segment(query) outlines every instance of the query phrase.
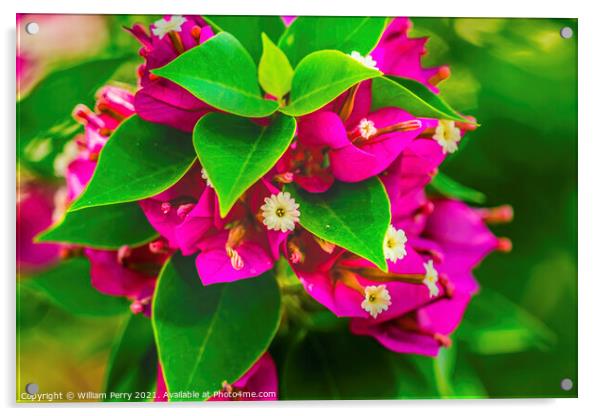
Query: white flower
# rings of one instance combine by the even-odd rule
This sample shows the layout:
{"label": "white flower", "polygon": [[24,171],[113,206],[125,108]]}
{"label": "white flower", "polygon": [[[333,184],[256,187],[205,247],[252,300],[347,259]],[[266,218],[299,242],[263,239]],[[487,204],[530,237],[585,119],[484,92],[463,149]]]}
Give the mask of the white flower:
{"label": "white flower", "polygon": [[377,133],[377,130],[373,121],[364,118],[359,122],[358,127],[358,129],[360,133],[360,134],[364,139],[368,139]]}
{"label": "white flower", "polygon": [[392,261],[394,264],[398,260],[403,259],[407,253],[405,247],[405,243],[407,242],[407,238],[404,231],[401,229],[397,229],[391,225],[390,225],[387,231],[384,241],[384,250],[385,258]]}
{"label": "white flower", "polygon": [[294,230],[296,221],[298,223],[300,215],[299,206],[288,192],[281,192],[276,195],[264,198],[265,204],[261,206],[263,217],[263,224],[270,230],[278,230],[284,232]]}
{"label": "white flower", "polygon": [[430,297],[438,296],[439,292],[439,287],[437,286],[438,278],[438,271],[434,268],[432,259],[422,265],[425,267],[425,276],[423,280],[423,284],[429,289],[429,293]]}
{"label": "white flower", "polygon": [[433,137],[441,146],[444,153],[451,153],[455,152],[458,148],[458,143],[461,139],[461,133],[460,129],[456,127],[454,121],[446,120],[440,120],[436,128],[435,133]]}
{"label": "white flower", "polygon": [[215,188],[214,187],[207,174],[207,172],[205,168],[202,168],[201,173],[202,179],[205,180],[207,186],[211,188]]}
{"label": "white flower", "polygon": [[391,304],[391,298],[389,293],[385,285],[380,285],[378,286],[368,286],[364,288],[365,299],[361,302],[361,307],[367,312],[375,319],[382,311],[386,311]]}
{"label": "white flower", "polygon": [[152,28],[153,34],[161,39],[167,34],[172,31],[176,32],[180,32],[182,28],[180,27],[186,22],[186,18],[180,15],[173,15],[170,20],[162,19],[159,20],[154,23],[154,28]]}
{"label": "white flower", "polygon": [[359,52],[355,51],[352,51],[352,52],[349,56],[358,62],[369,68],[377,70],[379,69],[377,66],[377,62],[373,59],[371,55],[362,56]]}

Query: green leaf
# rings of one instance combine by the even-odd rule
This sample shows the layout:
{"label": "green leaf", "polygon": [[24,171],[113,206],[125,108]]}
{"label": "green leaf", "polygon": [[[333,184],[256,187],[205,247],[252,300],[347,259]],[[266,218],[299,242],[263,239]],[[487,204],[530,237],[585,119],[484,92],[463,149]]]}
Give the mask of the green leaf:
{"label": "green leaf", "polygon": [[292,78],[293,74],[293,70],[285,54],[272,42],[268,36],[262,33],[263,51],[258,69],[258,77],[261,87],[268,93],[280,99],[290,91]]}
{"label": "green leaf", "polygon": [[119,314],[129,311],[126,299],[105,295],[97,291],[91,284],[89,263],[87,259],[80,257],[66,260],[59,263],[51,268],[20,282],[21,285],[41,293],[54,304],[62,309],[75,315],[90,316],[106,316]]}
{"label": "green leaf", "polygon": [[279,16],[204,16],[202,17],[218,31],[223,31],[228,32],[238,39],[243,46],[244,46],[256,63],[258,63],[261,55],[262,43],[260,37],[262,33],[266,33],[272,41],[277,41],[285,29],[284,23]]}
{"label": "green leaf", "polygon": [[293,77],[289,105],[280,110],[284,113],[293,116],[300,116],[314,111],[331,101],[353,85],[365,80],[381,76],[381,72],[367,67],[341,52],[332,50],[325,50],[312,53],[303,59],[296,68]]}
{"label": "green leaf", "polygon": [[534,349],[545,351],[555,344],[556,336],[545,324],[525,310],[500,294],[490,289],[482,289],[480,293],[474,297],[469,305],[462,324],[457,333],[457,337],[464,342],[469,349],[476,353],[486,355],[511,353]]}
{"label": "green leaf", "polygon": [[383,185],[377,177],[357,183],[350,183],[336,182],[326,193],[312,194],[292,186],[286,188],[300,206],[300,222],[302,226],[312,233],[321,238],[344,248],[372,262],[383,270],[387,271],[387,264],[384,255],[383,244],[386,232],[391,222],[390,203]]}
{"label": "green leaf", "polygon": [[70,115],[77,104],[84,103],[92,107],[94,100],[94,95],[97,89],[107,82],[120,65],[128,60],[124,57],[116,57],[85,62],[71,67],[53,72],[45,78],[17,103],[17,154],[20,160],[29,168],[48,176],[53,176],[52,163],[57,154],[61,152],[67,136],[71,138],[78,125]]}
{"label": "green leaf", "polygon": [[103,389],[107,396],[104,400],[108,402],[141,401],[146,401],[146,397],[140,396],[136,397],[135,393],[144,393],[154,391],[157,377],[157,354],[155,346],[151,320],[142,314],[130,314],[119,337],[112,350],[107,366],[105,380]]}
{"label": "green leaf", "polygon": [[215,392],[221,389],[224,381],[232,383],[239,379],[268,348],[274,336],[280,320],[280,294],[272,271],[260,276],[228,283],[203,286],[197,274],[194,257],[184,257],[176,253],[166,264],[159,277],[153,303],[153,322],[158,349],[168,392],[180,391]]}
{"label": "green leaf", "polygon": [[439,171],[430,183],[430,187],[442,195],[450,198],[459,199],[463,201],[481,204],[485,202],[486,198],[485,194],[465,186],[457,182]]}
{"label": "green leaf", "polygon": [[195,149],[204,168],[217,193],[222,217],[225,217],[238,198],[253,184],[272,168],[288,147],[295,133],[296,123],[294,118],[282,115],[273,118],[268,126],[263,127],[245,118],[219,113],[209,113],[198,121],[193,133],[193,138]]}
{"label": "green leaf", "polygon": [[239,41],[229,33],[221,32],[200,45],[187,51],[163,67],[151,71],[156,75],[166,78],[181,86],[198,98],[221,110],[241,116],[250,117],[263,117],[274,113],[278,107],[278,103],[272,100],[267,100],[262,98],[257,79],[257,68],[252,58]]}
{"label": "green leaf", "polygon": [[387,360],[386,350],[371,338],[354,336],[346,332],[311,332],[292,348],[285,361],[282,380],[282,398],[289,400],[313,400],[388,399],[395,398],[396,390],[396,380],[394,371]]}
{"label": "green leaf", "polygon": [[70,211],[97,206],[136,201],[156,195],[168,188],[180,180],[196,160],[191,135],[161,124],[148,123],[137,116],[132,116],[121,125],[112,135],[102,150],[93,176],[83,193],[70,207]]}
{"label": "green leaf", "polygon": [[416,81],[409,79],[391,76],[385,76],[374,80],[372,84],[372,111],[385,107],[397,107],[405,110],[417,117],[426,117],[451,120],[474,124],[474,122],[463,117],[450,107],[442,98],[435,94],[422,84]]}
{"label": "green leaf", "polygon": [[58,242],[75,244],[102,249],[117,249],[124,245],[135,246],[143,244],[153,240],[157,236],[157,232],[151,226],[137,203],[124,203],[97,207],[71,212],[67,212],[62,220],[36,237],[36,242]]}
{"label": "green leaf", "polygon": [[377,44],[385,28],[386,18],[382,17],[328,17],[324,16],[316,17],[305,16],[297,18],[286,30],[278,42],[278,46],[285,52],[294,67],[307,55],[318,50],[331,49],[338,50],[346,54],[356,51],[363,55],[368,54]]}

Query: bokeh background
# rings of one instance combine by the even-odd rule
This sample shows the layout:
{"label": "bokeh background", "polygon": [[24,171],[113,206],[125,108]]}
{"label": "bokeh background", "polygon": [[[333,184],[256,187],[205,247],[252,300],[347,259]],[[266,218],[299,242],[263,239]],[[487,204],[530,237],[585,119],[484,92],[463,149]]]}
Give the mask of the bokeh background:
{"label": "bokeh background", "polygon": [[[428,66],[450,64],[453,76],[441,84],[441,93],[454,108],[476,117],[482,126],[462,141],[461,150],[447,159],[440,171],[487,196],[484,206],[511,204],[516,215],[512,223],[494,226],[494,233],[511,238],[514,250],[509,254],[493,253],[475,272],[484,289],[468,309],[466,319],[454,337],[454,348],[439,358],[440,370],[446,381],[438,380],[436,391],[399,388],[399,397],[576,397],[577,391],[577,21],[573,19],[504,19],[414,18],[413,36],[430,36],[424,63]],[[27,383],[37,383],[44,391],[102,391],[106,361],[125,321],[125,315],[97,317],[72,314],[55,305],[51,297],[28,282],[45,268],[20,267],[17,300],[17,391],[22,391]],[[18,55],[19,94],[23,95],[48,73],[98,56],[135,55],[139,46],[123,28],[135,22],[150,23],[156,16],[45,16],[21,16],[22,23],[35,20],[42,30],[35,36],[25,34],[23,24],[18,25],[19,48]],[[37,160],[35,145],[18,160],[20,186],[53,191],[62,180],[54,176],[49,160]],[[121,68],[111,80],[135,84],[136,59]],[[574,387],[568,391],[561,390],[561,379],[571,378]],[[561,28],[572,27],[574,36],[567,40],[560,36]],[[86,36],[69,34],[78,27],[91,29]],[[420,369],[427,359],[415,358]]]}

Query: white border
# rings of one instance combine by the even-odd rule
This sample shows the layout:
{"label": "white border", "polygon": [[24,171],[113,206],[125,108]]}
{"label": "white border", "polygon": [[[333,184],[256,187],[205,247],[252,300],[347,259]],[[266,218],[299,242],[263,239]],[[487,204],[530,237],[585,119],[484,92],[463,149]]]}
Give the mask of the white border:
{"label": "white border", "polygon": [[278,403],[270,405],[251,403],[240,405],[210,404],[196,410],[199,404],[183,404],[167,407],[143,407],[139,405],[110,405],[110,410],[96,405],[86,405],[85,410],[69,405],[56,405],[38,410],[46,415],[103,415],[109,411],[116,415],[154,414],[158,412],[189,415],[193,412],[230,414],[234,411],[248,415],[282,414],[299,415],[332,413],[334,409],[350,415],[367,415],[387,413],[463,415],[505,415],[516,412],[543,412],[547,415],[588,414],[597,406],[602,369],[600,348],[602,344],[599,298],[602,293],[602,271],[595,260],[602,233],[600,185],[601,169],[598,159],[602,153],[602,136],[600,132],[600,100],[602,89],[600,79],[602,40],[599,16],[592,1],[562,1],[528,2],[524,0],[507,0],[500,2],[457,0],[404,1],[368,0],[361,2],[334,0],[220,0],[181,0],[170,2],[163,0],[139,0],[126,3],[122,0],[57,0],[49,1],[21,0],[12,5],[3,0],[1,18],[3,25],[3,63],[0,67],[3,97],[0,101],[4,137],[0,141],[0,153],[3,163],[1,187],[3,246],[0,252],[0,264],[5,266],[2,295],[2,357],[4,362],[0,386],[3,406],[11,407],[7,413],[29,414],[36,410],[32,405],[15,407],[14,320],[14,189],[15,185],[14,152],[14,25],[16,12],[75,13],[170,14],[189,12],[215,14],[315,14],[441,16],[554,17],[579,17],[579,23],[579,264],[579,399],[551,400],[483,400],[325,403],[319,402]]}

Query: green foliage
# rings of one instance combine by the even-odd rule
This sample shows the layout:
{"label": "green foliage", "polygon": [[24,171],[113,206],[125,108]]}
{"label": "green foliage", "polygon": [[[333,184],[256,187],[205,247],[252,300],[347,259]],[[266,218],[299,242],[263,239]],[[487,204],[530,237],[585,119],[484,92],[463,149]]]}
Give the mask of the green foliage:
{"label": "green foliage", "polygon": [[486,195],[476,190],[472,189],[457,182],[441,172],[438,172],[432,180],[429,186],[438,193],[446,197],[457,199],[468,202],[480,204],[484,203],[486,199]]}
{"label": "green foliage", "polygon": [[118,57],[93,60],[77,64],[71,67],[53,72],[45,78],[17,103],[17,156],[27,167],[44,176],[55,176],[52,164],[54,159],[62,150],[63,146],[75,133],[80,128],[71,116],[74,107],[82,102],[91,105],[97,89],[103,85],[121,65],[127,62],[127,58]]}
{"label": "green foliage", "polygon": [[312,53],[303,59],[296,68],[293,76],[289,104],[280,111],[293,116],[301,116],[314,111],[331,101],[350,87],[362,81],[383,75],[378,71],[367,67],[348,56],[338,51],[325,50]]}
{"label": "green foliage", "polygon": [[427,117],[472,123],[473,122],[463,117],[454,110],[440,97],[436,95],[421,83],[410,79],[391,76],[385,76],[373,80],[372,87],[372,111],[385,107],[398,107],[407,111],[417,117]]}
{"label": "green foliage", "polygon": [[253,184],[271,169],[276,162],[280,158],[291,143],[296,127],[295,118],[283,115],[279,115],[272,119],[268,126],[263,127],[245,118],[219,113],[210,113],[202,118],[195,127],[193,135],[195,149],[204,168],[217,193],[222,217],[225,217],[238,198]]}
{"label": "green foliage", "polygon": [[260,276],[228,283],[203,286],[197,274],[193,257],[184,257],[176,253],[164,266],[158,281],[153,304],[153,324],[160,358],[168,391],[182,391],[215,392],[220,390],[224,381],[232,383],[239,379],[267,349],[274,336],[280,320],[280,295],[273,274],[268,272]]}
{"label": "green foliage", "polygon": [[284,365],[281,393],[284,399],[297,400],[314,400],[385,399],[394,397],[396,393],[396,381],[395,372],[387,360],[386,351],[371,338],[354,336],[346,332],[311,332],[291,348]]}
{"label": "green foliage", "polygon": [[275,101],[262,99],[257,79],[257,68],[252,58],[241,43],[229,33],[221,32],[200,45],[187,51],[163,67],[152,71],[156,75],[166,78],[180,85],[202,100],[218,109],[240,116],[251,117],[263,117],[274,113],[279,106]]}
{"label": "green foliage", "polygon": [[94,207],[66,213],[62,220],[37,236],[35,241],[42,242],[56,242],[77,244],[100,249],[117,249],[124,245],[133,246],[142,245],[156,238],[157,233],[148,222],[139,205],[135,202]]}
{"label": "green foliage", "polygon": [[278,40],[285,28],[282,19],[278,16],[244,16],[244,24],[239,16],[222,16],[204,16],[205,20],[212,25],[215,30],[228,32],[236,37],[248,52],[257,64],[260,60],[262,48],[262,41],[260,36],[264,33],[274,42]]}
{"label": "green foliage", "polygon": [[297,18],[286,30],[278,42],[278,46],[285,52],[293,66],[297,65],[305,56],[313,52],[326,49],[338,50],[346,54],[356,51],[363,55],[368,54],[377,44],[385,28],[386,18],[382,17],[332,17],[322,16],[318,17],[302,16]]}
{"label": "green foliage", "polygon": [[157,375],[157,355],[151,322],[149,318],[141,314],[130,314],[124,325],[121,336],[117,339],[108,362],[103,390],[107,395],[104,401],[126,401],[115,394],[131,393],[130,401],[146,401],[145,393],[155,392],[155,387]]}
{"label": "green foliage", "polygon": [[333,243],[371,261],[381,269],[386,271],[387,267],[384,255],[383,244],[386,233],[391,221],[390,204],[383,185],[378,179],[373,178],[368,180],[353,184],[336,182],[326,193],[312,194],[292,186],[286,188],[300,206],[300,222],[303,227],[320,238]]}
{"label": "green foliage", "polygon": [[147,122],[137,116],[133,116],[121,124],[111,136],[101,152],[94,174],[83,193],[70,207],[70,211],[75,211],[83,208],[135,201],[159,194],[181,179],[196,159],[190,134],[185,133],[167,126]]}
{"label": "green foliage", "polygon": [[556,341],[556,336],[548,327],[532,315],[502,295],[490,289],[482,289],[469,305],[463,324],[458,333],[457,337],[466,343],[466,347],[478,354],[490,355],[520,352],[531,349],[548,350]]}
{"label": "green foliage", "polygon": [[72,258],[61,262],[50,268],[20,282],[19,285],[40,293],[54,304],[64,310],[75,315],[84,316],[105,316],[119,314],[128,311],[128,303],[122,298],[109,296],[100,293],[91,285],[90,274],[90,266],[88,260],[84,258]]}
{"label": "green foliage", "polygon": [[263,51],[259,62],[258,73],[258,79],[261,86],[266,92],[280,99],[290,91],[293,74],[293,70],[286,56],[271,40],[266,34],[262,33]]}

